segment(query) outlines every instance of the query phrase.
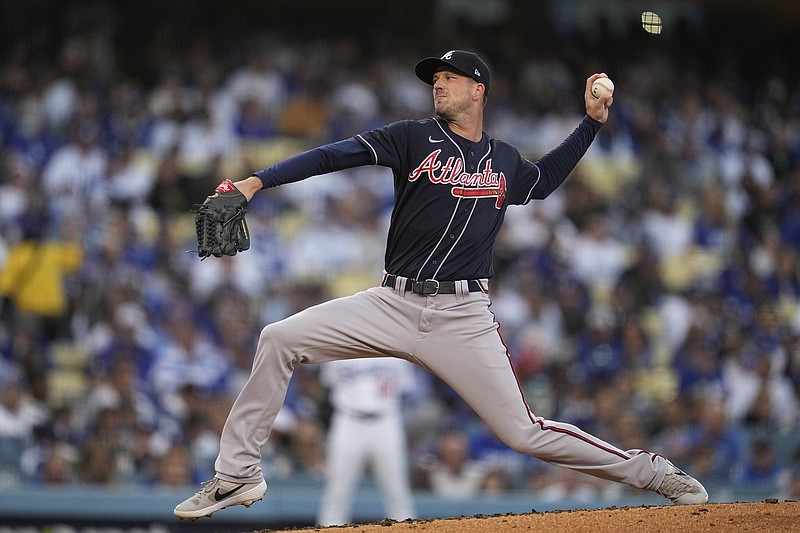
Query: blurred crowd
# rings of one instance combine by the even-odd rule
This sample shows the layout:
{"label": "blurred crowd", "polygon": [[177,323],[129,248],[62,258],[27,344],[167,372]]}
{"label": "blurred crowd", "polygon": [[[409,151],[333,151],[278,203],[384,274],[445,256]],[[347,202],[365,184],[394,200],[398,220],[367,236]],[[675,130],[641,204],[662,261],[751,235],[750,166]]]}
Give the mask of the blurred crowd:
{"label": "blurred crowd", "polygon": [[[117,64],[113,30],[91,26],[62,35],[31,31],[4,51],[0,68],[0,434],[0,488],[33,484],[186,485],[211,478],[221,425],[248,372],[259,329],[316,303],[374,285],[382,274],[383,247],[393,190],[390,173],[379,166],[339,172],[257,195],[248,214],[253,248],[234,258],[197,261],[192,210],[224,177],[239,178],[300,151],[396,120],[430,115],[430,90],[412,74],[416,58],[436,53],[417,44],[388,55],[374,54],[358,39],[301,39],[279,31],[250,36],[223,49],[204,33],[177,47],[167,25],[139,52],[147,57],[147,76],[133,76]],[[487,109],[487,133],[515,144],[532,161],[559,143],[581,120],[583,80],[596,69],[606,70],[618,86],[611,118],[567,183],[546,201],[511,209],[495,252],[496,276],[490,285],[493,307],[534,414],[573,423],[625,449],[640,448],[662,453],[709,487],[744,487],[800,498],[800,115],[800,83],[779,72],[751,79],[732,64],[711,76],[695,63],[666,53],[628,61],[614,70],[552,50],[508,42],[494,43],[487,60],[498,67]],[[525,489],[542,498],[594,500],[623,489],[541,463],[505,448],[446,385],[420,369],[405,404],[414,488],[456,497]],[[281,479],[322,477],[329,404],[317,367],[298,369],[264,458],[266,476]]]}

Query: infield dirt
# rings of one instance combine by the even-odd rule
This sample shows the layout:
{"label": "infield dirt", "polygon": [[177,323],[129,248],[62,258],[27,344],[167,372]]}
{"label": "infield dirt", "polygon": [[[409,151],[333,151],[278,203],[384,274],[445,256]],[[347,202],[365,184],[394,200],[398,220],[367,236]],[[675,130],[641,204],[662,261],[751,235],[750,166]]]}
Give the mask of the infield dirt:
{"label": "infield dirt", "polygon": [[[540,533],[567,533],[580,532],[603,533],[674,533],[712,532],[716,533],[767,532],[800,532],[800,502],[767,500],[760,503],[727,503],[681,506],[659,506],[614,508],[468,517],[446,519],[394,521],[343,526],[303,528],[303,531],[317,531],[328,533],[517,533],[528,531]],[[253,533],[265,533],[278,530],[261,530]]]}

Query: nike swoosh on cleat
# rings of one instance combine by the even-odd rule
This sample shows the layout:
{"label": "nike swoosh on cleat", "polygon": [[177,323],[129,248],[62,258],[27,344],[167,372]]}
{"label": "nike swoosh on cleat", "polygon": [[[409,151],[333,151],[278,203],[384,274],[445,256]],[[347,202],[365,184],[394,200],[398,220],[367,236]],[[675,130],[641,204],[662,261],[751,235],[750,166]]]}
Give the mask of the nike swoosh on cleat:
{"label": "nike swoosh on cleat", "polygon": [[437,143],[444,142],[444,139],[433,139],[432,136],[429,136],[428,141],[431,143]]}
{"label": "nike swoosh on cleat", "polygon": [[219,488],[214,492],[214,497],[216,501],[220,501],[235,493],[240,489],[245,486],[245,484],[241,484],[229,491],[222,493]]}

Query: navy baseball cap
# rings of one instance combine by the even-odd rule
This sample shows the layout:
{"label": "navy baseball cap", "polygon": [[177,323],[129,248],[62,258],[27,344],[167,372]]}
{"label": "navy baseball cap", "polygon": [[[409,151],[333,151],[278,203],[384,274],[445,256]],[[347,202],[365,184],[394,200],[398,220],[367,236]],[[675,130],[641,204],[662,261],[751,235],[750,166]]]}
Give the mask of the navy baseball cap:
{"label": "navy baseball cap", "polygon": [[480,83],[484,84],[486,93],[488,93],[490,84],[491,75],[487,64],[476,54],[472,52],[460,50],[453,50],[446,53],[439,58],[435,57],[431,57],[420,60],[415,67],[415,72],[418,78],[429,85],[433,85],[433,75],[441,67],[450,67]]}

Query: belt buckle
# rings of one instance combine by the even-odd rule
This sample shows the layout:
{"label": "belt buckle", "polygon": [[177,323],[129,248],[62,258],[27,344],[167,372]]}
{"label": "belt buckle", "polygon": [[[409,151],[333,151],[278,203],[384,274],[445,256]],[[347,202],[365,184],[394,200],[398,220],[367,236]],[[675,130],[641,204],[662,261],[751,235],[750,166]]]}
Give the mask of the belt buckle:
{"label": "belt buckle", "polygon": [[[422,290],[422,295],[428,295],[433,296],[437,295],[439,290],[440,284],[438,280],[432,279],[427,279],[423,281]],[[435,284],[432,289],[433,293],[429,288],[431,286],[428,284]]]}

